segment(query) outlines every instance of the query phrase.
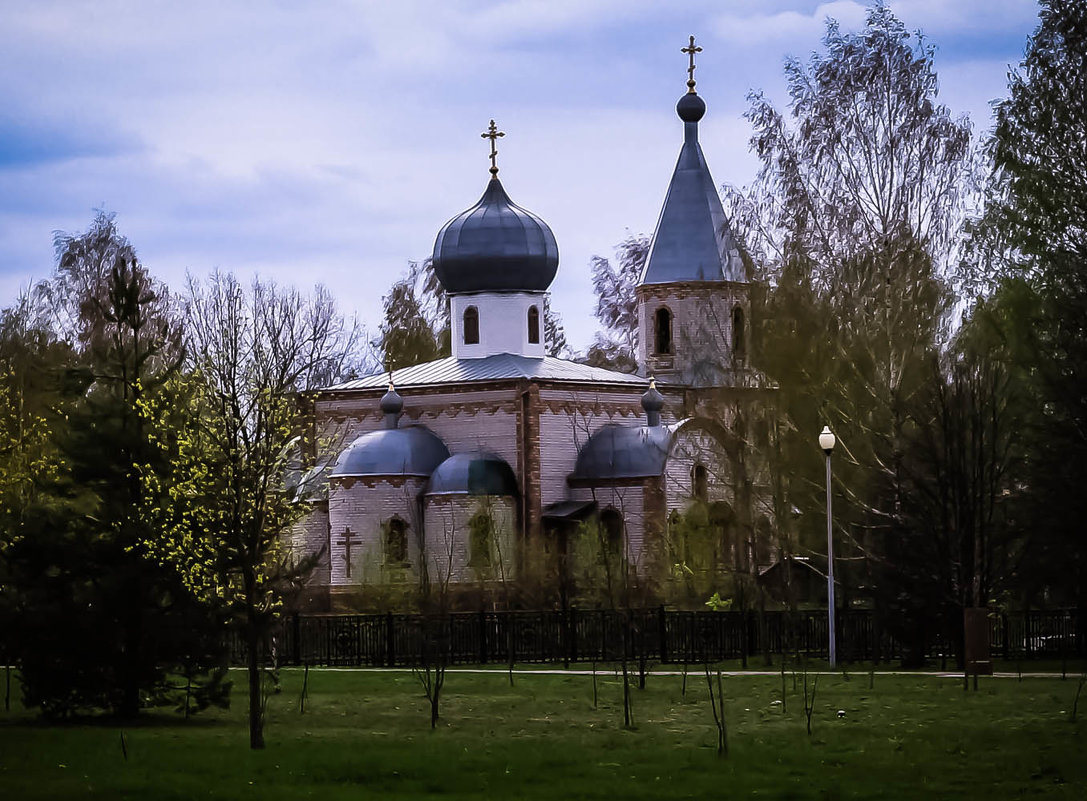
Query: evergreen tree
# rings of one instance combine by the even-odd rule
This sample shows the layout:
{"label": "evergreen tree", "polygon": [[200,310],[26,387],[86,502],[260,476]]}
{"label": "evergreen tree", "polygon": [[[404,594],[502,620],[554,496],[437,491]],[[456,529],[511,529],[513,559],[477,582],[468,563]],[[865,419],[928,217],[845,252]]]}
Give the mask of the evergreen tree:
{"label": "evergreen tree", "polygon": [[1031,445],[1025,479],[1029,503],[1030,537],[1025,550],[1035,558],[1023,566],[1028,603],[1046,599],[1087,607],[1087,547],[1082,533],[1087,504],[1083,493],[1068,490],[1087,481],[1087,221],[1087,6],[1079,0],[1042,0],[1039,25],[1030,40],[1024,60],[1009,80],[1009,96],[996,106],[996,125],[990,145],[994,168],[990,202],[978,233],[978,250],[996,257],[1000,296],[1008,299],[1016,314],[1010,325],[1013,338],[1031,344],[1020,353],[1018,369],[1030,377],[1034,414],[1022,421]]}
{"label": "evergreen tree", "polygon": [[[189,681],[210,670],[213,678],[194,693],[200,699],[225,701],[224,654],[213,610],[198,603],[169,572],[149,561],[144,543],[155,538],[142,479],[168,471],[170,453],[155,444],[169,433],[148,424],[144,410],[179,367],[181,336],[164,295],[122,241],[115,247],[89,248],[80,236],[69,239],[78,259],[61,256],[62,269],[53,285],[66,290],[58,296],[79,315],[68,319],[82,346],[63,384],[74,394],[65,411],[66,424],[54,431],[59,460],[22,516],[28,532],[11,549],[13,581],[22,611],[17,656],[27,701],[51,715],[64,715],[84,709],[104,708],[126,717],[135,716],[143,703],[169,699],[172,673],[186,672]],[[112,258],[111,265],[82,264],[81,258]],[[97,225],[88,236],[99,245]],[[68,281],[75,274],[87,280]]]}

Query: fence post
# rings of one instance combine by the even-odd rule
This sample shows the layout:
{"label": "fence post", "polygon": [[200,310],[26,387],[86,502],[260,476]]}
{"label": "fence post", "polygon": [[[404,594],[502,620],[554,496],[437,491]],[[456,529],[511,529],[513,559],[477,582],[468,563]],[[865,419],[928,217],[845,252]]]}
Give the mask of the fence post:
{"label": "fence post", "polygon": [[481,664],[487,664],[487,649],[486,622],[486,612],[482,609],[478,612],[479,634],[479,655]]}
{"label": "fence post", "polygon": [[660,605],[658,612],[659,659],[662,664],[668,662],[669,655],[667,645],[667,637],[666,614],[664,605]]}
{"label": "fence post", "polygon": [[578,662],[578,641],[576,609],[572,607],[567,610],[568,641],[567,649],[569,656],[569,661],[576,663]]}
{"label": "fence post", "polygon": [[297,612],[292,615],[292,633],[293,637],[292,658],[294,666],[300,665],[302,661],[301,656],[301,627],[299,614]]}
{"label": "fence post", "polygon": [[395,641],[394,620],[392,612],[387,612],[386,617],[386,666],[391,667],[395,666]]}

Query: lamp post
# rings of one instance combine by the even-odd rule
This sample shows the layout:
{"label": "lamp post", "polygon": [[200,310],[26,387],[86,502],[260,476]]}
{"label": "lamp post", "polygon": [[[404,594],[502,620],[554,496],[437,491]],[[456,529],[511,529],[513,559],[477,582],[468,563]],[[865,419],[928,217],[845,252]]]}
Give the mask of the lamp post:
{"label": "lamp post", "polygon": [[835,437],[828,425],[824,427],[818,438],[819,445],[826,455],[826,502],[828,572],[827,576],[828,614],[828,648],[829,664],[832,669],[836,667],[835,605],[834,566],[832,516],[831,475],[831,456],[836,443]]}

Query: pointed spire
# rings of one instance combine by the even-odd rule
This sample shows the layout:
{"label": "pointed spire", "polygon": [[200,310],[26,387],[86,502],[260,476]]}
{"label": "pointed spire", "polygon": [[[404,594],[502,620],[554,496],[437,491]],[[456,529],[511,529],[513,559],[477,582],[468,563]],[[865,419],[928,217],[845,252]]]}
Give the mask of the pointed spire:
{"label": "pointed spire", "polygon": [[722,203],[698,141],[698,123],[706,113],[706,104],[695,91],[694,56],[703,49],[695,45],[692,35],[689,46],[681,49],[689,56],[687,91],[677,103],[676,110],[684,125],[684,140],[640,279],[638,284],[656,284],[692,281],[724,281],[743,282],[747,280],[737,244],[725,215]]}

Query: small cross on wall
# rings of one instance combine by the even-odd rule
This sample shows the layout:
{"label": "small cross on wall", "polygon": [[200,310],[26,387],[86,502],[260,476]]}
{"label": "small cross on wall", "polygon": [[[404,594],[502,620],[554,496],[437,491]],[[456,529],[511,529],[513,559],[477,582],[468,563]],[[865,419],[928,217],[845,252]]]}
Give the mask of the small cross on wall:
{"label": "small cross on wall", "polygon": [[351,550],[353,545],[357,544],[356,535],[350,528],[345,528],[342,538],[336,543],[344,547],[345,573],[346,578],[351,578],[352,561],[351,558]]}

